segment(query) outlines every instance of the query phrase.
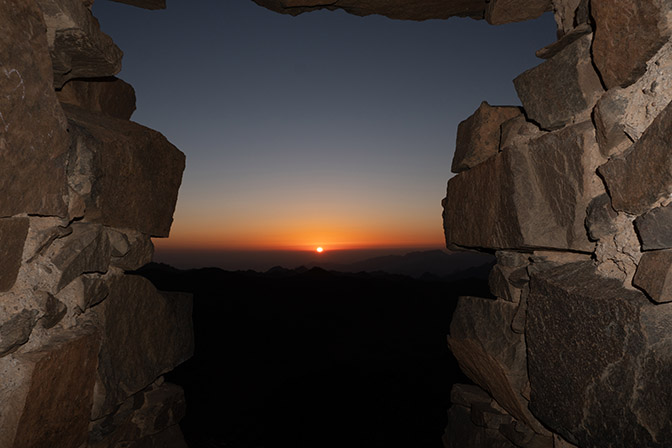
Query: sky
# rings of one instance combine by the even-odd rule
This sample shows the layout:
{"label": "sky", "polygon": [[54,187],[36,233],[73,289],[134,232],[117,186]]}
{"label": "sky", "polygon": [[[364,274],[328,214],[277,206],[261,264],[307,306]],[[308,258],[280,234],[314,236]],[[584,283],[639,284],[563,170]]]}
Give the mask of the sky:
{"label": "sky", "polygon": [[168,0],[166,10],[150,11],[107,0],[97,0],[92,10],[104,29],[124,52],[123,69],[118,76],[134,86],[138,105],[132,120],[161,132],[188,156],[170,238],[154,241],[158,252],[185,248],[236,251],[311,250],[320,245],[326,250],[443,247],[441,204],[450,171],[458,123],[472,114],[484,99],[492,105],[520,105],[511,80],[524,71],[542,62],[533,53],[555,40],[555,26],[551,13],[529,22],[497,26],[466,18],[417,22],[392,20],[381,16],[356,17],[340,11],[319,11],[294,17],[271,12],[248,0]]}

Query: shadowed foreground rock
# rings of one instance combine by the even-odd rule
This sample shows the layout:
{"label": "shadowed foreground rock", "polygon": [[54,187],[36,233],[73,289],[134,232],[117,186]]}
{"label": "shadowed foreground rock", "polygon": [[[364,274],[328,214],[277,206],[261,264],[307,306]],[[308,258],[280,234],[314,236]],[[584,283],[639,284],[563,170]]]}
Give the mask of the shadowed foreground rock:
{"label": "shadowed foreground rock", "polygon": [[672,373],[672,305],[654,305],[640,292],[625,289],[618,281],[599,277],[591,263],[578,263],[559,267],[532,276],[528,302],[526,335],[531,392],[530,409],[541,421],[573,443],[585,448],[615,446],[668,447],[672,445],[672,410],[669,405],[672,395],[672,387],[667,379]]}

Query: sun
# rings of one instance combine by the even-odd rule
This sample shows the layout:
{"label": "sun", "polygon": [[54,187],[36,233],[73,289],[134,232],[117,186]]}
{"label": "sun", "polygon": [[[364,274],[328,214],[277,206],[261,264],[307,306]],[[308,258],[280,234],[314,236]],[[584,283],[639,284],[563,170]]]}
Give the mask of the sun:
{"label": "sun", "polygon": [[323,247],[320,246],[315,249],[317,253],[322,253],[324,251]]}

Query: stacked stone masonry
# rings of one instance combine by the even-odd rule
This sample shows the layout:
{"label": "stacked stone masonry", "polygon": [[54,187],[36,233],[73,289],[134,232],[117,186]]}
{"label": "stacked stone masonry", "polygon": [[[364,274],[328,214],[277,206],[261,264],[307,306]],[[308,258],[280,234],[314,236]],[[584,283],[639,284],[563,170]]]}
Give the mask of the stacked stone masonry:
{"label": "stacked stone masonry", "polygon": [[[277,12],[295,14],[324,8],[414,20],[463,16],[498,24],[532,19],[549,10],[555,15],[558,41],[536,52],[545,61],[514,80],[523,107],[482,106],[459,127],[456,155],[442,207],[447,247],[492,252],[498,259],[490,277],[491,298],[463,297],[455,311],[448,342],[463,370],[476,385],[455,385],[444,442],[447,448],[517,447],[521,448],[672,447],[672,390],[667,380],[672,372],[672,236],[668,219],[672,209],[672,5],[666,0],[414,0],[253,0]],[[92,0],[0,0],[0,161],[0,241],[0,447],[106,448],[144,446],[185,447],[177,424],[185,412],[183,392],[161,376],[193,354],[190,296],[157,292],[146,280],[126,273],[152,260],[151,238],[168,236],[185,156],[158,133],[128,121],[136,105],[133,87],[116,78],[123,55],[91,14]],[[165,8],[164,0],[118,0],[141,8]]]}
{"label": "stacked stone masonry", "polygon": [[[151,238],[168,236],[185,161],[184,155],[157,132],[129,121],[136,104],[133,87],[114,77],[121,67],[122,52],[100,29],[90,10],[91,0],[1,0],[0,7],[0,156],[2,163],[0,211],[0,448],[100,448],[148,446],[186,448],[178,424],[185,412],[184,392],[177,386],[163,382],[162,376],[194,353],[190,295],[158,292],[148,280],[128,273],[150,262],[154,251]],[[164,2],[147,2],[151,9],[165,6]]]}

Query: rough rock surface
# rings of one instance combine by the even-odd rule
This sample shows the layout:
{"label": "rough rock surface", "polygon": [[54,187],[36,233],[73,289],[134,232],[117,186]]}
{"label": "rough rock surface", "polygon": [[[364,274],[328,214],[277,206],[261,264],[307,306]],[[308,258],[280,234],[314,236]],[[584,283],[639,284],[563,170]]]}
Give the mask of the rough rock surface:
{"label": "rough rock surface", "polygon": [[515,107],[490,106],[487,102],[483,102],[472,116],[462,122],[458,125],[456,145],[451,170],[455,173],[465,171],[495,155],[499,152],[501,136],[501,126],[503,122],[518,116],[522,116],[521,108]]}
{"label": "rough rock surface", "polygon": [[163,383],[159,385],[155,383],[134,395],[121,404],[115,413],[91,423],[90,427],[89,448],[106,448],[110,446],[117,446],[157,434],[167,428],[177,425],[185,414],[186,408],[184,393],[181,387],[168,383]]}
{"label": "rough rock surface", "polygon": [[669,205],[656,208],[635,219],[634,223],[642,245],[642,250],[646,250],[667,249],[672,248],[672,206]]}
{"label": "rough rock surface", "polygon": [[71,104],[90,111],[99,112],[117,118],[125,120],[129,120],[136,107],[136,97],[133,87],[120,79],[112,77],[84,80],[72,80],[65,84],[61,90],[57,92],[58,99],[63,103]]}
{"label": "rough rock surface", "polygon": [[538,123],[544,129],[550,130],[557,129],[567,124],[588,120],[593,107],[603,93],[603,89],[599,78],[593,67],[590,55],[591,34],[581,37],[563,49],[550,59],[518,76],[514,81],[515,88],[526,112],[528,118]]}
{"label": "rough rock surface", "polygon": [[[69,172],[69,181],[72,189],[83,198],[86,204],[85,220],[123,229],[133,229],[152,236],[168,236],[185,162],[184,154],[167,141],[160,133],[131,122],[115,119],[101,114],[87,113],[79,108],[64,104],[74,138],[71,168]],[[115,176],[103,176],[102,173],[115,173]]]}
{"label": "rough rock surface", "polygon": [[610,222],[615,230],[611,234],[602,236],[597,243],[594,255],[599,264],[597,269],[600,274],[607,277],[621,280],[626,287],[631,284],[631,282],[642,254],[640,250],[640,242],[635,230],[632,217],[624,213],[620,213]]}
{"label": "rough rock surface", "polygon": [[666,0],[640,0],[635,2],[628,0],[592,0],[591,9],[596,25],[593,53],[595,63],[607,88],[628,86],[644,73],[647,61],[667,42],[672,34],[668,17],[672,10],[672,6]]}
{"label": "rough rock surface", "polygon": [[103,302],[91,309],[98,317],[103,337],[100,355],[99,380],[96,386],[96,396],[92,418],[97,419],[112,413],[116,406],[154,381],[157,377],[173,368],[193,355],[193,332],[191,316],[192,298],[187,294],[160,294],[149,281],[141,277],[126,275],[112,281],[109,295]]}
{"label": "rough rock surface", "polygon": [[672,251],[668,250],[661,250],[646,253],[642,256],[633,280],[633,284],[644,291],[650,299],[658,303],[668,302],[672,301]]}
{"label": "rough rock surface", "polygon": [[10,218],[8,219],[0,219],[0,241],[2,241],[2,246],[0,246],[0,292],[8,291],[15,283],[21,264],[24,246],[25,241],[28,233],[29,222],[28,218]]}
{"label": "rough rock surface", "polygon": [[92,78],[116,75],[121,69],[122,52],[114,43],[111,38],[101,31],[98,22],[93,16],[89,8],[80,0],[36,0],[43,14],[47,27],[47,35],[53,67],[53,78],[55,87],[60,89],[67,80],[75,78]]}
{"label": "rough rock surface", "polygon": [[10,316],[3,316],[3,318],[10,317],[0,325],[0,357],[13,352],[20,346],[27,342],[34,327],[37,321],[38,310],[32,310],[24,309]]}
{"label": "rough rock surface", "polygon": [[60,108],[52,87],[52,70],[44,24],[40,10],[30,1],[8,0],[0,3],[0,60],[3,64],[0,68],[0,165],[2,169],[0,176],[0,216],[13,216],[21,213],[66,216],[68,204],[63,200],[67,193],[67,186],[65,174],[65,158],[69,144],[65,118]]}
{"label": "rough rock surface", "polygon": [[48,447],[59,448],[80,447],[86,440],[91,409],[98,350],[98,335],[89,327],[83,327],[74,332],[61,332],[53,336],[48,343],[39,350],[0,358],[0,377],[4,378],[0,385],[0,446],[10,448]]}
{"label": "rough rock surface", "polygon": [[672,143],[672,103],[670,103],[656,118],[633,147],[621,157],[613,159],[599,168],[599,173],[604,179],[614,208],[619,211],[623,211],[636,215],[644,213],[656,206],[658,201],[672,193],[672,152],[668,151]]}
{"label": "rough rock surface", "polygon": [[590,262],[566,265],[533,275],[528,303],[526,335],[531,392],[530,408],[536,417],[570,442],[582,447],[630,446],[665,447],[672,445],[672,411],[668,405],[672,397],[672,387],[666,379],[672,371],[672,305],[653,305],[641,292],[624,289],[620,282],[600,277]]}
{"label": "rough rock surface", "polygon": [[453,316],[448,343],[462,370],[473,381],[491,394],[497,402],[511,415],[528,426],[539,431],[544,431],[527,408],[527,400],[521,395],[527,384],[527,372],[524,336],[512,332],[510,326],[517,308],[515,304],[506,301],[469,297],[461,297]]}
{"label": "rough rock surface", "polygon": [[561,38],[575,29],[579,25],[587,20],[588,17],[584,18],[581,10],[586,9],[586,4],[590,1],[586,0],[552,0],[552,5],[557,26],[557,30],[558,38]]}
{"label": "rough rock surface", "polygon": [[487,5],[485,11],[485,18],[488,23],[495,25],[534,19],[540,16],[545,12],[552,10],[551,0],[539,1],[515,0],[491,0]]}
{"label": "rough rock surface", "polygon": [[542,132],[537,125],[531,122],[527,121],[525,117],[521,115],[510,119],[502,123],[501,127],[500,150],[505,150],[511,147],[524,145],[534,138],[540,137]]}
{"label": "rough rock surface", "polygon": [[588,206],[586,214],[587,214],[585,223],[591,240],[596,241],[609,235],[616,233],[616,227],[614,223],[618,216],[611,206],[611,200],[607,194],[602,194],[592,200]]}
{"label": "rough rock surface", "polygon": [[594,170],[604,161],[599,155],[592,123],[584,123],[544,135],[530,142],[528,146],[512,148],[453,178],[448,182],[447,197],[443,200],[446,243],[464,247],[501,249],[552,248],[592,252],[593,244],[588,239],[584,225],[587,205],[592,198],[603,193],[603,187]]}
{"label": "rough rock surface", "polygon": [[122,232],[118,230],[108,229],[108,234],[112,247],[112,254],[111,265],[126,270],[135,270],[151,262],[154,251],[154,247],[150,237],[139,232],[129,231]]}

